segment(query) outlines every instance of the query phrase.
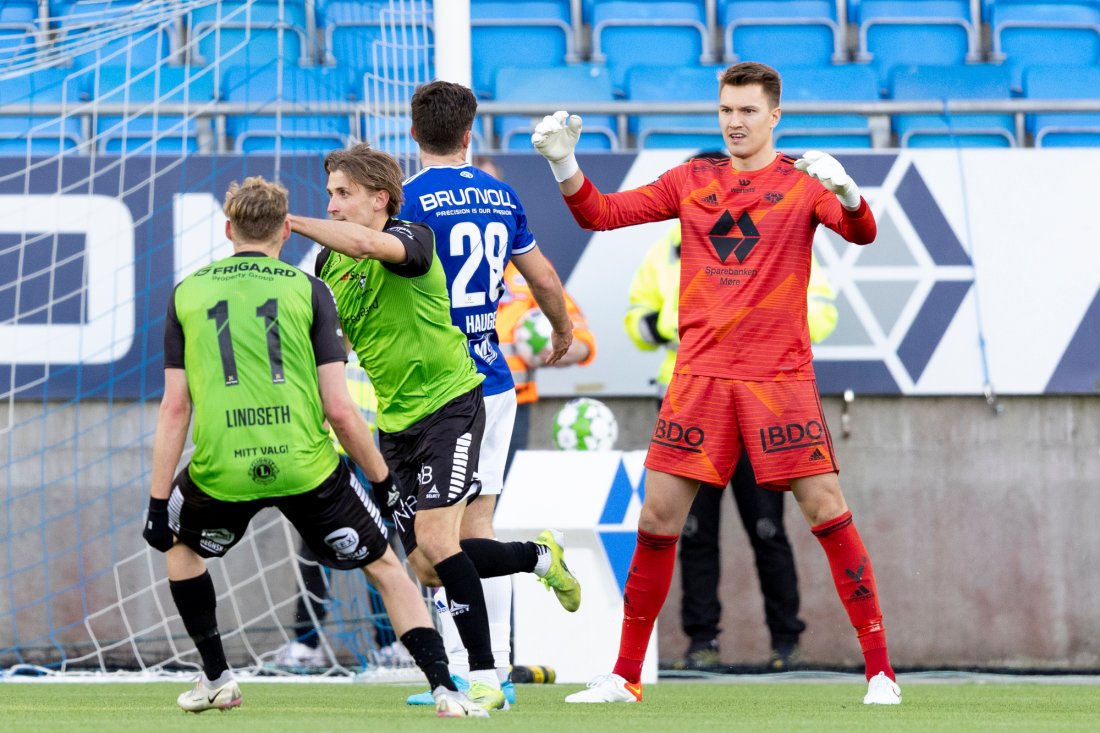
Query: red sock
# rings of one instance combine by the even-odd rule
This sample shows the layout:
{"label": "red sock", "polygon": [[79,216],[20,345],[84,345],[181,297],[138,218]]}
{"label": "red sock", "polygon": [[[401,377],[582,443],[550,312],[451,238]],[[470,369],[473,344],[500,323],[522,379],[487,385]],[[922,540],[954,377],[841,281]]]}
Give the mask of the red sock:
{"label": "red sock", "polygon": [[878,598],[872,564],[849,511],[838,517],[812,528],[827,556],[837,591],[855,629],[865,660],[865,674],[868,680],[879,672],[885,672],[890,679],[896,679],[889,661],[883,618]]}
{"label": "red sock", "polygon": [[655,622],[669,591],[675,563],[675,547],[679,535],[670,536],[651,534],[639,529],[636,546],[624,592],[624,617],[622,627],[619,654],[613,671],[630,682],[636,683],[640,681],[642,666]]}

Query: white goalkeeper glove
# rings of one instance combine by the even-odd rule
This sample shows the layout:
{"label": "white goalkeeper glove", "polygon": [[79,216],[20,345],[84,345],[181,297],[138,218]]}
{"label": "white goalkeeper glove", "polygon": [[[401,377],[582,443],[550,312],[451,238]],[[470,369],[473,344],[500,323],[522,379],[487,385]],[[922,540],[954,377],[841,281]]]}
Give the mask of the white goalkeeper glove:
{"label": "white goalkeeper glove", "polygon": [[548,115],[536,126],[531,138],[532,144],[540,154],[547,159],[557,182],[561,183],[572,177],[579,169],[574,152],[582,130],[582,118],[577,115],[570,115],[565,111],[559,111],[552,115]]}
{"label": "white goalkeeper glove", "polygon": [[820,181],[828,190],[835,194],[844,206],[848,209],[855,209],[859,207],[861,196],[859,188],[837,160],[830,155],[821,151],[809,150],[794,164],[797,169]]}

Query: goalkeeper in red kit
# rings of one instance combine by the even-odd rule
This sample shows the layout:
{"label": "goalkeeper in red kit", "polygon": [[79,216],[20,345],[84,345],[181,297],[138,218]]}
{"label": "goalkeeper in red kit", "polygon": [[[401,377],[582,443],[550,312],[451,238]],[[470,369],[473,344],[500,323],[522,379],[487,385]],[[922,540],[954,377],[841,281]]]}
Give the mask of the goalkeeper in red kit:
{"label": "goalkeeper in red kit", "polygon": [[718,120],[731,159],[694,158],[669,170],[654,182],[629,191],[603,194],[582,174],[573,152],[583,127],[580,117],[562,111],[542,119],[531,138],[535,148],[548,160],[570,211],[583,229],[600,231],[679,217],[682,229],[679,324],[680,344],[674,373],[651,438],[637,544],[626,586],[619,655],[612,673],[595,678],[586,689],[565,698],[574,703],[635,702],[642,700],[641,671],[647,644],[671,583],[677,541],[700,483],[726,486],[742,452],[747,451],[761,487],[791,491],[827,558],[837,591],[859,638],[868,684],[864,704],[899,704],[902,696],[891,665],[872,565],[841,490],[833,446],[823,413],[813,369],[806,306],[814,231],[821,223],[854,244],[869,244],[876,236],[876,220],[855,183],[833,156],[810,150],[798,161],[775,150],[773,132],[781,117],[779,73],[767,66],[747,61],[727,68],[719,78]]}

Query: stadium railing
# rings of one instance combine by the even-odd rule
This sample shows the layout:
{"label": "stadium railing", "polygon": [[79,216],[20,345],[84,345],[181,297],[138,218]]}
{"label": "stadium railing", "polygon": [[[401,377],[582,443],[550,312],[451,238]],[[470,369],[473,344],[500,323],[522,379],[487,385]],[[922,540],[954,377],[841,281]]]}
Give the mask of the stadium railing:
{"label": "stadium railing", "polygon": [[[1100,113],[1100,99],[1013,99],[1002,100],[888,100],[868,102],[789,102],[782,105],[786,114],[835,114],[858,115],[868,117],[875,149],[897,145],[891,136],[889,121],[892,115],[909,114],[961,115],[974,114],[1000,114],[1013,116],[1016,140],[1023,146],[1030,146],[1026,125],[1027,115],[1051,113]],[[620,101],[548,102],[483,102],[478,105],[484,133],[482,152],[502,150],[493,135],[493,119],[500,115],[525,116],[538,119],[558,108],[582,115],[609,115],[615,117],[621,150],[636,150],[637,146],[629,131],[629,120],[632,115],[697,115],[714,119],[714,102],[692,102]],[[90,134],[93,115],[134,115],[143,105],[135,103],[98,103],[93,107],[88,104],[86,113],[61,104],[40,103],[32,104],[13,103],[0,106],[0,119],[11,117],[66,115],[85,119],[85,126]],[[226,116],[255,114],[261,111],[260,105],[224,102],[207,102],[198,113],[193,106],[170,103],[157,105],[160,115],[190,114],[210,121],[211,129],[222,130]],[[325,112],[329,115],[344,115],[362,120],[367,116],[387,112],[379,106],[350,102],[326,102]],[[307,115],[316,112],[312,105],[268,102],[262,105],[263,115]],[[199,153],[222,153],[233,151],[233,140],[215,135],[208,149],[199,149]],[[404,107],[395,111],[403,114]]]}

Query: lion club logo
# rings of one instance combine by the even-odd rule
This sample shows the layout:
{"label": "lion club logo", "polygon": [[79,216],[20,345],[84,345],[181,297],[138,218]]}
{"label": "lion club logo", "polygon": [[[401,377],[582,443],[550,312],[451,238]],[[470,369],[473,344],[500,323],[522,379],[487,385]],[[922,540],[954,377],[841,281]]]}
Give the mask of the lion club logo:
{"label": "lion club logo", "polygon": [[249,475],[253,482],[263,485],[273,482],[280,471],[273,460],[266,458],[259,458],[252,463],[249,468]]}

